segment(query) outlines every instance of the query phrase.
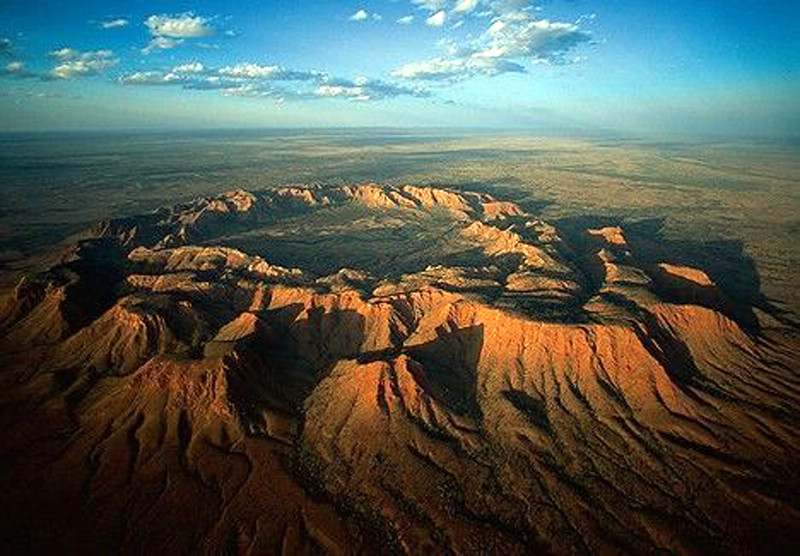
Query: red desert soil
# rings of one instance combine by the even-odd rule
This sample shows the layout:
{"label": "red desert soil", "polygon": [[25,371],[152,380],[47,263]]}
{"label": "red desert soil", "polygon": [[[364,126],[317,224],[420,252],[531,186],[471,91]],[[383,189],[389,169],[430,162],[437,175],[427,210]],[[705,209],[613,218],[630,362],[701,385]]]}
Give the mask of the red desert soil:
{"label": "red desert soil", "polygon": [[[60,255],[57,264],[24,275],[0,303],[0,489],[3,509],[0,525],[3,553],[370,553],[380,552],[542,553],[671,551],[681,553],[795,551],[800,548],[800,390],[798,329],[769,316],[769,309],[743,306],[720,289],[705,271],[668,261],[652,264],[618,226],[569,234],[487,194],[428,187],[361,185],[233,192],[137,217],[99,223]],[[380,267],[347,266],[367,246],[386,258]],[[325,276],[274,261],[322,262],[337,270]],[[366,233],[384,234],[385,246],[364,239]]]}

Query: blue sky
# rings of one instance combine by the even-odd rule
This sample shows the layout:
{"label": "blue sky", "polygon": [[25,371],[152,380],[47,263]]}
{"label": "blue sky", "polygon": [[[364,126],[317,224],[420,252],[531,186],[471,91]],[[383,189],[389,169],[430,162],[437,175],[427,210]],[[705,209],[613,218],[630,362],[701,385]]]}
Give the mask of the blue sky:
{"label": "blue sky", "polygon": [[609,131],[639,134],[720,134],[778,136],[797,134],[800,124],[800,8],[799,2],[551,0],[409,0],[228,2],[205,0],[178,2],[5,0],[0,9],[0,131],[345,126],[462,126],[516,128],[569,133]]}

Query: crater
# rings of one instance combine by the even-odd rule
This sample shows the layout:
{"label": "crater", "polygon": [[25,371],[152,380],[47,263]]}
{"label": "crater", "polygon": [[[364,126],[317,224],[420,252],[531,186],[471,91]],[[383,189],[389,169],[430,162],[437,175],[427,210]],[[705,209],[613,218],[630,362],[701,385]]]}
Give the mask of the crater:
{"label": "crater", "polygon": [[800,335],[777,319],[767,328],[743,298],[728,296],[716,274],[641,242],[635,227],[617,223],[556,225],[537,219],[515,203],[475,190],[467,192],[441,187],[362,184],[235,191],[137,216],[100,222],[46,268],[29,271],[0,301],[0,414],[3,509],[0,539],[28,536],[37,546],[101,554],[113,546],[136,552],[274,552],[379,552],[388,546],[409,552],[480,553],[491,538],[493,553],[579,553],[589,547],[637,552],[755,551],[781,530],[796,541],[798,430]]}

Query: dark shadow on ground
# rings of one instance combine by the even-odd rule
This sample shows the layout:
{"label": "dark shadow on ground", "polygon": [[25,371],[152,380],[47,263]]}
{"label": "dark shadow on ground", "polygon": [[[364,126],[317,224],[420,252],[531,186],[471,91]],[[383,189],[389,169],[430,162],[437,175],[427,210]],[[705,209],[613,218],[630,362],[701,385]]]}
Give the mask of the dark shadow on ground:
{"label": "dark shadow on ground", "polygon": [[421,383],[429,395],[456,413],[479,417],[480,411],[476,398],[477,384],[477,368],[484,341],[484,325],[478,325],[469,327],[449,330],[444,326],[437,328],[437,339],[423,344],[403,349],[405,353],[424,367],[424,376]]}
{"label": "dark shadow on ground", "polygon": [[[738,240],[697,240],[689,239],[675,240],[665,239],[663,235],[665,218],[658,218],[629,222],[610,217],[580,216],[558,220],[554,222],[576,252],[577,258],[594,289],[599,288],[603,273],[590,260],[596,252],[597,238],[589,235],[586,230],[620,225],[636,262],[649,273],[659,287],[659,295],[674,303],[692,303],[713,308],[732,318],[745,330],[751,333],[758,333],[761,327],[753,309],[760,309],[786,325],[798,326],[797,316],[772,304],[761,290],[760,277],[754,261],[745,251],[743,243]],[[674,276],[667,277],[657,266],[660,262],[695,268],[704,271],[719,289],[701,286]]]}
{"label": "dark shadow on ground", "polygon": [[325,312],[321,309],[311,311],[306,319],[295,320],[304,307],[297,303],[275,311],[267,311],[260,314],[257,332],[238,345],[226,358],[230,398],[247,430],[256,434],[263,429],[262,415],[265,410],[301,415],[303,405],[318,383],[327,377],[335,365],[342,360],[355,359],[362,363],[377,361],[390,361],[403,354],[415,361],[409,367],[420,385],[431,398],[458,414],[478,416],[479,412],[476,397],[477,368],[484,339],[483,325],[453,330],[443,326],[437,329],[437,339],[420,345],[402,346],[375,351],[362,351],[367,323],[361,315],[351,310]]}
{"label": "dark shadow on ground", "polygon": [[230,398],[247,430],[252,433],[263,429],[262,414],[267,409],[301,416],[304,402],[317,384],[327,376],[338,361],[358,357],[364,340],[365,322],[363,317],[353,310],[325,312],[322,308],[310,310],[306,319],[296,320],[305,308],[303,304],[298,303],[274,310],[263,311],[258,314],[259,322],[257,332],[235,347],[234,351],[226,357]]}

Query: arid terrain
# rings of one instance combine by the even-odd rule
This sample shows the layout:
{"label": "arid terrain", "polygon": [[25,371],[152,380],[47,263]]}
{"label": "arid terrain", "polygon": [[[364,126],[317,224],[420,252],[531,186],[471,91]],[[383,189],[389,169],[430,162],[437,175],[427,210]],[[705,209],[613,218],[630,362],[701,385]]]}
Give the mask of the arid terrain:
{"label": "arid terrain", "polygon": [[669,243],[668,256],[680,256],[712,272],[714,278],[752,301],[762,296],[795,314],[800,314],[800,291],[796,270],[800,262],[800,146],[791,143],[675,140],[651,141],[610,138],[560,138],[465,132],[381,130],[322,131],[264,133],[260,132],[105,136],[63,135],[0,138],[0,268],[16,269],[31,255],[49,251],[56,243],[102,219],[139,214],[172,204],[235,189],[257,190],[295,184],[346,184],[376,182],[399,186],[410,183],[479,190],[515,200],[530,213],[553,223],[634,224],[640,232]]}
{"label": "arid terrain", "polygon": [[[299,172],[293,185],[263,183],[98,222],[32,262],[9,261],[0,313],[0,444],[3,546],[12,552],[125,553],[574,553],[578,552],[787,553],[800,548],[800,373],[800,339],[796,308],[797,261],[796,164],[786,157],[742,172],[719,170],[683,153],[594,145],[589,151],[573,142],[497,137],[504,153],[482,158],[473,152],[417,165],[414,177],[383,160],[382,173],[367,178],[344,146],[324,160],[342,161],[327,177]],[[648,169],[655,162],[675,165],[668,182]],[[787,201],[766,215],[762,207],[783,188]],[[398,167],[410,147],[398,144]],[[732,156],[723,148],[707,158]],[[353,146],[361,158],[370,148]]]}

